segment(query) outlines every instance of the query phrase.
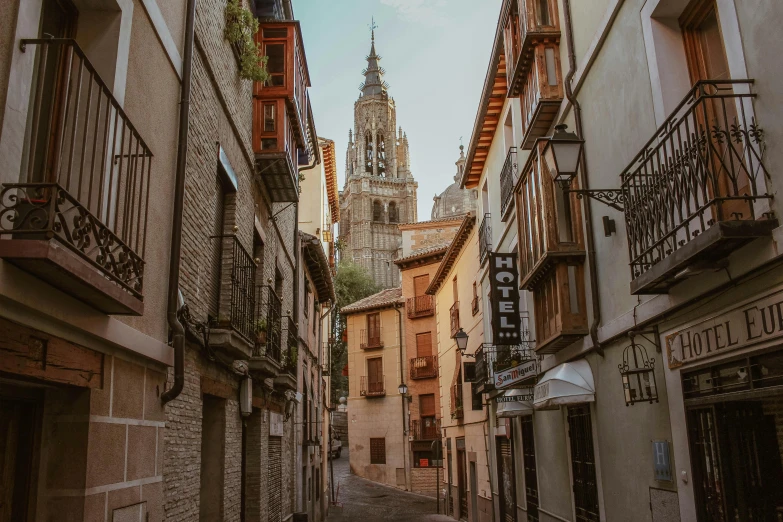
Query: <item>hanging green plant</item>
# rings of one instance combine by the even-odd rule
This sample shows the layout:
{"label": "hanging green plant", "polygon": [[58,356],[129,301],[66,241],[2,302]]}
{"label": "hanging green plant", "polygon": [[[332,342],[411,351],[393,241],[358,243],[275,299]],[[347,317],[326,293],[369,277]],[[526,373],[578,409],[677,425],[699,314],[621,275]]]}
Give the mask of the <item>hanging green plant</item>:
{"label": "hanging green plant", "polygon": [[258,30],[258,22],[250,11],[242,6],[241,0],[228,0],[225,11],[226,24],[225,31],[225,36],[234,48],[238,56],[240,68],[240,78],[261,82],[267,81],[269,76],[266,68],[268,57],[262,55],[260,46],[254,41],[254,37]]}

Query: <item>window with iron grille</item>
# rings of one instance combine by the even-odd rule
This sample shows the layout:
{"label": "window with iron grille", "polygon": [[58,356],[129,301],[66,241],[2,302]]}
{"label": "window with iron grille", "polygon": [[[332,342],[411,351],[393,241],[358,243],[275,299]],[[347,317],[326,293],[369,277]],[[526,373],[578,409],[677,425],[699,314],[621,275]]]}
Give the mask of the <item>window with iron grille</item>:
{"label": "window with iron grille", "polygon": [[370,438],[370,464],[386,464],[385,442],[385,438]]}
{"label": "window with iron grille", "polygon": [[537,471],[534,435],[532,416],[525,416],[521,418],[523,453],[523,459],[525,483],[525,488],[528,516],[528,522],[538,521],[538,509],[539,505]]}
{"label": "window with iron grille", "polygon": [[568,406],[568,420],[575,510],[577,522],[599,522],[599,506],[597,485],[590,409],[588,405]]}

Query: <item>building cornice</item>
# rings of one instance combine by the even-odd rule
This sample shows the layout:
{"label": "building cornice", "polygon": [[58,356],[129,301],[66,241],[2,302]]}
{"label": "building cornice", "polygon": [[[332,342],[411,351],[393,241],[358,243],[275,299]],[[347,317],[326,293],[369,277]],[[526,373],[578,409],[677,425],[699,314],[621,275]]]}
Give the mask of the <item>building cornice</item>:
{"label": "building cornice", "polygon": [[440,288],[450,272],[475,225],[476,217],[471,213],[467,213],[448,250],[445,254],[443,260],[425,293],[429,295],[435,295]]}

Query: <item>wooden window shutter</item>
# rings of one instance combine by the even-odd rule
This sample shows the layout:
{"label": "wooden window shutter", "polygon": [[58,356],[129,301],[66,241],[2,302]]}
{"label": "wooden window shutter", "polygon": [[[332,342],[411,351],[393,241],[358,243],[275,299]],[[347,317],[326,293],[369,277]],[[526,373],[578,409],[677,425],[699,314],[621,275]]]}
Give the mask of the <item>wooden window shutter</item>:
{"label": "wooden window shutter", "polygon": [[426,357],[432,355],[432,336],[431,332],[416,334],[417,357]]}
{"label": "wooden window shutter", "polygon": [[374,358],[372,359],[368,359],[367,363],[368,365],[368,382],[373,383],[378,383],[382,382],[382,358]]}
{"label": "wooden window shutter", "polygon": [[429,274],[414,277],[414,288],[415,296],[424,296],[429,285]]}
{"label": "wooden window shutter", "polygon": [[367,315],[367,320],[368,338],[375,338],[380,336],[380,313],[375,313]]}
{"label": "wooden window shutter", "polygon": [[420,417],[436,416],[435,398],[434,394],[429,394],[425,395],[420,395]]}

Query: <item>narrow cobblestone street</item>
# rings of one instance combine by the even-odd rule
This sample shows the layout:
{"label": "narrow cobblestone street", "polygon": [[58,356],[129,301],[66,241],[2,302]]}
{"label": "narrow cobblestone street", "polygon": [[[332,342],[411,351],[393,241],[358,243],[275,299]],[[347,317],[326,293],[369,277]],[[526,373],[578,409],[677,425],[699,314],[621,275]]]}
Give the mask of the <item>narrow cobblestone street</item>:
{"label": "narrow cobblestone street", "polygon": [[345,450],[340,458],[334,461],[335,492],[339,489],[338,501],[343,507],[331,506],[328,522],[372,522],[379,521],[402,522],[439,522],[454,521],[450,517],[435,514],[436,508],[435,499],[402,491],[374,483],[351,474],[348,451]]}

